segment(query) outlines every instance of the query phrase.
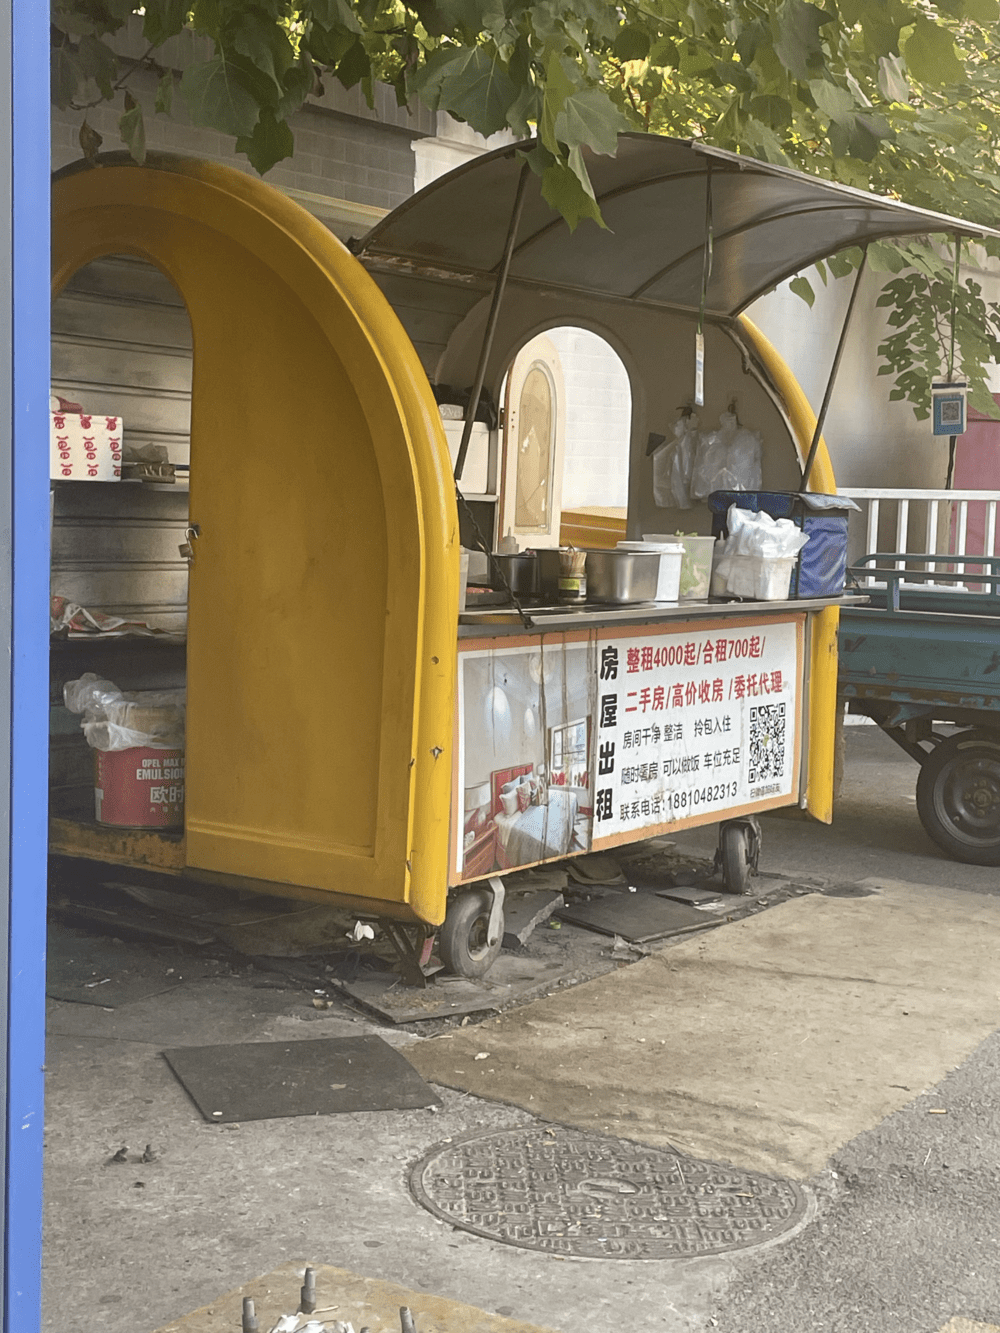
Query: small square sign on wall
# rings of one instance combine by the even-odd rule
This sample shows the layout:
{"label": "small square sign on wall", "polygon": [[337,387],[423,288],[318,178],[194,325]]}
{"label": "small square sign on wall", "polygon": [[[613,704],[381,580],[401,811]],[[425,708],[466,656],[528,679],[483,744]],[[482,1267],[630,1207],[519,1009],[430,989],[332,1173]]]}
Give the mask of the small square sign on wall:
{"label": "small square sign on wall", "polygon": [[967,382],[932,383],[933,425],[933,435],[950,436],[963,434],[966,429],[966,404]]}

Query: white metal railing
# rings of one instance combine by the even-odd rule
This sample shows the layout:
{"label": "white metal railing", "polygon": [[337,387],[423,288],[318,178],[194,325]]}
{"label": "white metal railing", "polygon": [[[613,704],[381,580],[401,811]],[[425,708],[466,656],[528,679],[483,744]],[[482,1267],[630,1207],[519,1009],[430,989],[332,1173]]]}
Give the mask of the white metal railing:
{"label": "white metal railing", "polygon": [[[907,568],[906,553],[913,556],[952,555],[958,557],[982,556],[990,558],[996,555],[998,492],[981,490],[941,490],[841,487],[837,493],[853,499],[861,508],[861,514],[852,515],[850,535],[851,559],[883,550],[898,554],[893,566],[901,571]],[[990,592],[990,585],[973,582],[965,584],[955,582],[937,585],[963,591]],[[871,576],[863,583],[874,584],[878,580]],[[970,566],[965,572],[974,576],[976,569]]]}

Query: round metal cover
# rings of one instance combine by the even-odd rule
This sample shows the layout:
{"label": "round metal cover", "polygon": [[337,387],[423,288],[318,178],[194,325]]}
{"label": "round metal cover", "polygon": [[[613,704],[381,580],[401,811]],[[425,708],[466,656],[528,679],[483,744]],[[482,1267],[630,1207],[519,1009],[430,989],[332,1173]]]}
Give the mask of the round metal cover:
{"label": "round metal cover", "polygon": [[761,1245],[797,1227],[806,1214],[807,1196],[794,1183],[689,1158],[679,1154],[561,1126],[536,1126],[463,1136],[438,1145],[412,1169],[410,1183],[415,1198],[439,1218],[460,1228],[501,1243],[570,1256],[609,1259],[667,1259],[706,1256]]}

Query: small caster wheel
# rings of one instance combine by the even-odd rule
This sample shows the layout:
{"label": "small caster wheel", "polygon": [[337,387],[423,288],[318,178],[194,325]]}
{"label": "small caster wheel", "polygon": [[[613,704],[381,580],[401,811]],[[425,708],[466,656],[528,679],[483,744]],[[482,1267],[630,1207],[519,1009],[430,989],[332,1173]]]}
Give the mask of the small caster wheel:
{"label": "small caster wheel", "polygon": [[744,895],[750,893],[751,877],[755,873],[759,849],[759,840],[755,835],[755,830],[744,822],[723,823],[720,829],[718,859],[721,863],[722,877],[726,889],[729,893]]}
{"label": "small caster wheel", "polygon": [[461,892],[449,904],[438,937],[438,947],[442,961],[449,972],[469,979],[479,979],[487,973],[500,953],[503,934],[503,917],[501,911],[494,942],[489,941],[489,924],[494,901],[492,891],[482,886]]}

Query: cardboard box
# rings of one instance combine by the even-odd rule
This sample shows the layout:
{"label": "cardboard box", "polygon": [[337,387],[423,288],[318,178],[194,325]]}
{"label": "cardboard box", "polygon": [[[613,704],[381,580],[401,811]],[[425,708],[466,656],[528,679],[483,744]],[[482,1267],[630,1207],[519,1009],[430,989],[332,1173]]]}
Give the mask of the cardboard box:
{"label": "cardboard box", "polygon": [[120,417],[58,411],[51,411],[50,479],[89,481],[116,481],[121,480],[123,423]]}

